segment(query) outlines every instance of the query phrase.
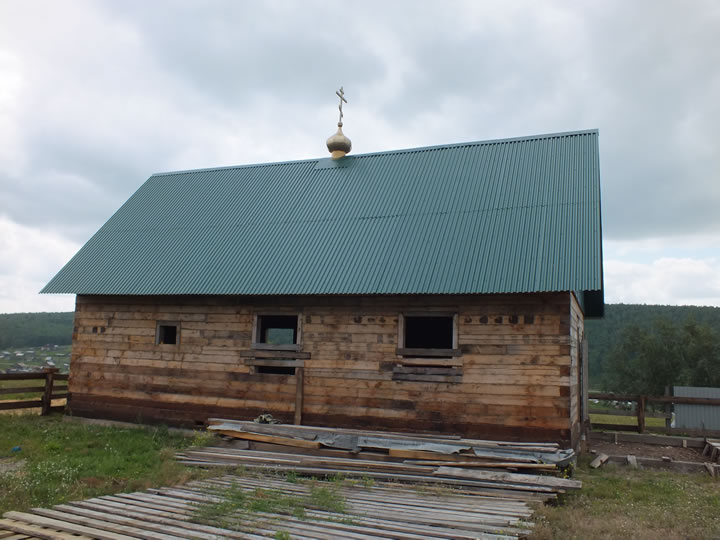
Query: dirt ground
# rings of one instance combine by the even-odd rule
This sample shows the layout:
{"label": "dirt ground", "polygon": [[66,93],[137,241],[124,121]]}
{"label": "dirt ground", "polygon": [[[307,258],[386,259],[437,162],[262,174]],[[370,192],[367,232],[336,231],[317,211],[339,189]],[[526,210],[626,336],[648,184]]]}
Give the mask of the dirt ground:
{"label": "dirt ground", "polygon": [[591,441],[590,449],[595,450],[597,454],[604,453],[610,455],[619,455],[624,456],[632,454],[638,457],[643,457],[659,459],[664,456],[668,456],[674,461],[700,462],[708,461],[708,458],[702,456],[702,449],[696,448],[686,448],[671,446],[664,446],[641,443],[620,442],[616,444],[611,442],[603,441]]}

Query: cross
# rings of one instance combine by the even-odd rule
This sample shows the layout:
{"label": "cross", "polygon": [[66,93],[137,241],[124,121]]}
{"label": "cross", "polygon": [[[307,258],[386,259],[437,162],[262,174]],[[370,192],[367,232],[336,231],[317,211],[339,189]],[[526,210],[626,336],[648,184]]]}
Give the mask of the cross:
{"label": "cross", "polygon": [[347,103],[347,101],[344,97],[344,91],[342,85],[341,87],[337,92],[336,90],[336,95],[340,98],[339,109],[339,120],[338,124],[342,126],[342,120],[343,116],[342,107],[343,102]]}

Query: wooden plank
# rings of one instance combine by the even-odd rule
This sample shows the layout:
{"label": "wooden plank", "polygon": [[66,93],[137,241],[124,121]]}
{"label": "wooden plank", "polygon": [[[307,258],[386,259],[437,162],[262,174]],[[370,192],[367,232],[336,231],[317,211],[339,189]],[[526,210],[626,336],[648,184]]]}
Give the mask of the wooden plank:
{"label": "wooden plank", "polygon": [[19,534],[16,536],[11,533],[9,534],[0,531],[0,539],[7,540],[11,540],[23,538],[32,539],[39,538],[45,540],[91,540],[92,537],[73,534],[68,534],[58,531],[54,531],[44,527],[28,524],[21,521],[10,519],[0,519],[0,527]]}
{"label": "wooden plank", "polygon": [[287,351],[291,351],[300,352],[302,345],[295,344],[279,345],[275,344],[257,343],[252,343],[250,348],[257,350]]}
{"label": "wooden plank", "polygon": [[463,367],[463,359],[459,358],[416,358],[404,357],[401,359],[397,360],[397,363],[407,366],[414,366],[419,365],[424,366],[430,364],[434,366]]}
{"label": "wooden plank", "polygon": [[304,360],[283,360],[277,359],[255,358],[246,358],[243,363],[249,366],[263,366],[286,367],[300,367],[300,368],[304,366]]}
{"label": "wooden plank", "polygon": [[[107,515],[100,514],[100,520],[93,517],[86,517],[81,514],[90,512],[77,509],[73,509],[73,512],[34,508],[33,515],[40,516],[54,520],[61,520],[66,529],[72,532],[73,527],[88,527],[97,529],[105,534],[112,533],[127,537],[136,537],[151,540],[182,540],[184,536],[178,536],[167,534],[156,533],[149,530],[140,523],[141,527],[122,525],[117,523],[113,520],[109,520]],[[97,511],[92,514],[98,516]]]}
{"label": "wooden plank", "polygon": [[23,393],[38,392],[43,392],[45,388],[44,386],[40,387],[26,387],[4,388],[0,388],[0,395],[19,394]]}
{"label": "wooden plank", "polygon": [[285,358],[308,359],[312,356],[309,352],[285,350],[280,351],[274,350],[242,350],[237,353],[242,357],[263,358],[273,359],[271,358]]}
{"label": "wooden plank", "polygon": [[214,432],[232,437],[249,440],[264,442],[269,442],[275,444],[286,446],[292,446],[306,448],[320,448],[321,446],[319,442],[315,441],[311,441],[286,437],[267,435],[235,430],[221,430],[213,429]]}
{"label": "wooden plank", "polygon": [[50,518],[27,513],[10,511],[4,514],[5,518],[11,519],[32,525],[35,525],[86,536],[100,540],[131,540],[135,538],[134,536],[129,536],[91,527],[68,523],[62,519],[62,514],[60,514],[60,519]]}
{"label": "wooden plank", "polygon": [[[81,505],[56,505],[53,510],[65,512],[66,519],[75,519],[81,524],[85,524],[83,520],[73,517],[86,518],[123,526],[125,530],[120,532],[127,532],[134,528],[142,530],[148,539],[155,539],[162,540],[168,538],[168,534],[183,538],[188,536],[189,531],[183,527],[183,523],[178,521],[171,525],[166,523],[161,525],[156,524],[144,518],[139,519],[134,515],[117,515],[109,512],[104,508],[93,508],[91,504]],[[216,534],[205,534],[194,530],[191,537],[206,540],[216,540]]]}
{"label": "wooden plank", "polygon": [[300,366],[295,369],[296,383],[295,410],[294,415],[294,425],[302,425],[302,416],[304,396],[304,368]]}
{"label": "wooden plank", "polygon": [[30,380],[45,379],[45,374],[40,372],[33,372],[29,373],[0,373],[0,381],[13,380]]}
{"label": "wooden plank", "polygon": [[452,467],[443,466],[438,468],[433,474],[437,476],[445,476],[492,481],[504,483],[509,482],[517,484],[525,484],[537,486],[546,486],[565,489],[580,489],[583,484],[579,481],[547,476],[532,475],[515,473],[494,471],[464,470],[453,469]]}
{"label": "wooden plank", "polygon": [[0,402],[0,410],[11,410],[42,407],[44,401],[40,400],[34,400],[30,401],[20,401]]}
{"label": "wooden plank", "polygon": [[590,468],[596,469],[600,467],[606,462],[608,461],[609,457],[607,454],[602,453],[596,457],[590,464]]}
{"label": "wooden plank", "polygon": [[544,470],[553,470],[557,469],[557,465],[551,464],[525,463],[511,462],[502,462],[484,461],[480,460],[476,461],[450,461],[411,460],[407,460],[402,463],[429,466],[467,467],[500,468],[519,469],[517,468]]}
{"label": "wooden plank", "polygon": [[419,356],[430,357],[458,357],[462,355],[462,351],[459,349],[429,349],[407,348],[396,348],[396,354],[400,356],[411,356],[415,357]]}

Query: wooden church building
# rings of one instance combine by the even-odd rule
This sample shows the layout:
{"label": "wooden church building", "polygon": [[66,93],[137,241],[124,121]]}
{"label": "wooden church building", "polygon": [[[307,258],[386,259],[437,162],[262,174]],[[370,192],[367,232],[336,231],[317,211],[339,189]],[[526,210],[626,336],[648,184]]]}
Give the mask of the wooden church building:
{"label": "wooden church building", "polygon": [[213,417],[250,419],[267,412],[286,423],[457,434],[475,438],[558,442],[575,447],[582,428],[585,383],[584,318],[603,314],[603,290],[598,132],[593,130],[353,155],[340,127],[327,143],[334,156],[327,158],[153,174],[46,286],[42,292],[77,294],[69,388],[71,414],[78,416],[196,426]]}

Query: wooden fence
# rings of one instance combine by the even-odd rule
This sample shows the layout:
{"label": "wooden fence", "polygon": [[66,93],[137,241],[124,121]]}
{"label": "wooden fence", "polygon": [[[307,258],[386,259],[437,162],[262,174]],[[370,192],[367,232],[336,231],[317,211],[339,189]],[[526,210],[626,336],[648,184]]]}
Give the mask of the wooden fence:
{"label": "wooden fence", "polygon": [[[589,414],[601,414],[613,416],[636,416],[638,425],[611,424],[591,422],[591,428],[600,430],[633,431],[643,433],[649,429],[646,425],[646,418],[665,418],[669,420],[671,415],[667,411],[663,413],[652,413],[647,411],[647,404],[654,403],[669,405],[678,404],[711,405],[720,406],[720,399],[712,398],[696,398],[688,397],[632,395],[590,392],[587,399],[627,402],[635,404],[634,410],[626,410],[602,409],[589,407]],[[651,431],[662,433],[681,433],[693,436],[719,436],[719,431],[679,429],[669,427],[669,421],[666,427],[650,427]]]}
{"label": "wooden fence", "polygon": [[[65,406],[52,406],[52,399],[62,399],[68,397],[67,386],[68,375],[58,373],[58,368],[46,368],[39,372],[13,373],[0,374],[0,399],[4,396],[11,396],[19,394],[38,394],[38,396],[33,396],[29,399],[24,399],[8,401],[0,401],[0,411],[5,410],[36,408],[41,408],[41,415],[48,415],[51,411],[63,411]],[[3,385],[3,381],[26,381],[30,381],[29,385],[36,381],[44,381],[36,386],[11,386]],[[63,383],[59,386],[57,382]]]}

